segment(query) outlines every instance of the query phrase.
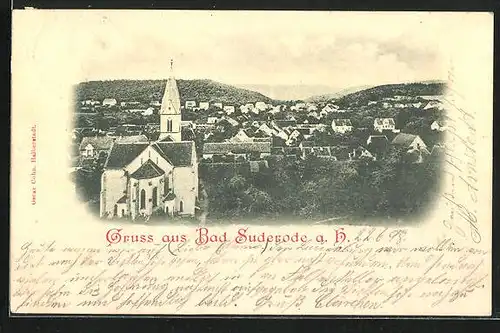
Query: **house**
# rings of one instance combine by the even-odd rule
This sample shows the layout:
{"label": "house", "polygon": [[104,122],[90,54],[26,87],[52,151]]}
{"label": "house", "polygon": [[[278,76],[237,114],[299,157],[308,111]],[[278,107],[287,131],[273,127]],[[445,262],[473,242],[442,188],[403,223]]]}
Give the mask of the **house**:
{"label": "house", "polygon": [[200,102],[199,105],[199,109],[206,110],[208,110],[210,105],[209,106],[209,102]]}
{"label": "house", "polygon": [[446,130],[448,128],[442,124],[441,125],[438,121],[434,121],[431,125],[431,130],[439,131],[441,132]]}
{"label": "house", "polygon": [[296,103],[295,106],[295,110],[302,110],[306,109],[306,103],[300,102],[298,103]]}
{"label": "house", "polygon": [[316,104],[312,103],[306,103],[306,108],[308,112],[316,111],[318,108]]}
{"label": "house", "polygon": [[321,116],[318,112],[314,111],[312,111],[308,113],[308,117],[314,118],[318,120],[322,117]]}
{"label": "house", "polygon": [[374,130],[381,132],[384,130],[395,130],[395,122],[393,118],[376,118],[374,121]]}
{"label": "house", "polygon": [[267,108],[267,104],[264,102],[256,102],[255,104],[255,108],[259,110],[260,111],[265,111]]}
{"label": "house", "polygon": [[187,109],[191,109],[196,107],[196,101],[190,100],[189,100],[185,102],[185,108]]}
{"label": "house", "polygon": [[155,108],[151,107],[145,110],[143,110],[142,115],[144,116],[148,116],[153,114],[154,110],[154,109]]}
{"label": "house", "polygon": [[351,159],[355,160],[366,159],[374,161],[376,160],[376,157],[369,151],[365,148],[361,146],[357,147],[359,148],[353,149],[353,151],[351,154]]}
{"label": "house", "polygon": [[352,131],[353,127],[350,119],[336,119],[332,120],[332,129],[337,133],[344,133]]}
{"label": "house", "polygon": [[426,110],[436,108],[440,110],[444,109],[442,104],[438,101],[430,101],[424,106],[423,110]]}
{"label": "house", "polygon": [[115,141],[113,142],[120,143],[145,143],[149,142],[149,140],[145,135],[141,134],[139,135],[123,136],[117,137]]}
{"label": "house", "polygon": [[293,146],[297,144],[297,142],[301,142],[304,140],[304,136],[299,130],[295,129],[288,135],[288,138],[285,143],[288,146]]}
{"label": "house", "polygon": [[232,126],[234,127],[239,126],[239,122],[236,120],[230,117],[224,116],[222,119],[226,121]]}
{"label": "house", "polygon": [[223,104],[219,102],[215,102],[217,103],[213,103],[213,106],[220,109],[223,109]]}
{"label": "house", "polygon": [[111,107],[109,106],[115,106],[117,104],[117,100],[113,98],[106,98],[105,100],[104,98],[102,105],[105,106]]}
{"label": "house", "polygon": [[177,133],[180,129],[181,116],[180,111],[180,100],[175,79],[172,72],[166,84],[160,115],[160,133],[159,140],[154,142],[144,142],[136,141],[132,142],[117,140],[113,142],[106,160],[101,178],[100,205],[100,216],[110,218],[118,217],[135,219],[158,214],[167,216],[180,215],[194,216],[195,212],[198,190],[198,165],[195,145],[193,141],[182,141]]}
{"label": "house", "polygon": [[227,105],[223,107],[224,112],[228,115],[229,115],[235,112],[235,108],[236,107]]}
{"label": "house", "polygon": [[335,111],[339,109],[338,106],[331,104],[327,104],[322,108],[321,112],[327,113],[327,114]]}
{"label": "house", "polygon": [[156,100],[152,101],[151,100],[150,105],[153,106],[157,107],[161,106],[161,105],[160,101]]}
{"label": "house", "polygon": [[269,127],[266,123],[262,123],[258,128],[258,131],[263,133],[268,136],[272,136],[274,133],[273,129]]}
{"label": "house", "polygon": [[234,136],[227,141],[234,143],[241,142],[253,142],[253,133],[246,129],[240,129],[235,136]]}
{"label": "house", "polygon": [[93,137],[84,137],[81,142],[79,148],[80,156],[84,158],[97,158],[104,155],[102,154],[107,154],[113,143],[116,139],[116,137],[104,136],[97,136]]}
{"label": "house", "polygon": [[216,124],[219,120],[219,118],[215,117],[208,117],[207,120],[207,124]]}
{"label": "house", "polygon": [[382,155],[388,150],[389,146],[389,141],[386,135],[370,135],[367,140],[367,147],[371,153],[373,153],[376,157],[380,157]]}
{"label": "house", "polygon": [[247,160],[252,159],[259,159],[270,155],[271,151],[271,142],[240,142],[236,143],[230,142],[222,142],[220,143],[205,143],[203,146],[203,153],[202,155],[204,159],[210,158],[214,158],[214,156],[224,156],[231,155],[237,157],[242,157]]}
{"label": "house", "polygon": [[421,136],[405,133],[399,133],[392,141],[392,145],[400,147],[407,150],[408,152],[416,150],[421,151],[427,151],[428,153],[427,146],[424,142],[420,137]]}

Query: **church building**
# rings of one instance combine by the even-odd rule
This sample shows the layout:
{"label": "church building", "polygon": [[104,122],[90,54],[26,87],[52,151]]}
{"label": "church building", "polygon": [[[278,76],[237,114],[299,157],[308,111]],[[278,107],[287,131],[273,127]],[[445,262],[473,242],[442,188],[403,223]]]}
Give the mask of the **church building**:
{"label": "church building", "polygon": [[135,219],[140,216],[147,217],[152,215],[179,216],[194,216],[198,193],[198,165],[194,141],[181,141],[181,111],[179,93],[172,69],[171,61],[171,74],[167,81],[160,111],[160,136],[156,142],[114,142],[110,148],[101,179],[100,206],[100,216],[109,218],[120,217]]}

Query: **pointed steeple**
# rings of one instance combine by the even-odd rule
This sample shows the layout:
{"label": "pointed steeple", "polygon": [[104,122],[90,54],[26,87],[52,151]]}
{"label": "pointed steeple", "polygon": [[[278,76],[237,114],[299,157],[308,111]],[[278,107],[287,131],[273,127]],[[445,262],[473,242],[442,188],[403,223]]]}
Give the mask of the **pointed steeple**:
{"label": "pointed steeple", "polygon": [[170,61],[170,73],[166,83],[164,94],[162,99],[162,103],[160,111],[160,114],[180,114],[180,98],[179,93],[176,82],[173,72],[173,58]]}
{"label": "pointed steeple", "polygon": [[173,60],[171,57],[170,64],[170,77],[172,78],[174,77],[173,66]]}

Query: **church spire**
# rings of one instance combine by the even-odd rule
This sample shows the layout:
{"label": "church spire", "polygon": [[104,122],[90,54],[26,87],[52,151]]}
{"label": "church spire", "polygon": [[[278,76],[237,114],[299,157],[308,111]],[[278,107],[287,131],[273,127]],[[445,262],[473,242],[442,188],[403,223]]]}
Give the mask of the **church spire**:
{"label": "church spire", "polygon": [[170,63],[170,77],[174,78],[172,77],[174,77],[173,72],[173,58],[171,58]]}

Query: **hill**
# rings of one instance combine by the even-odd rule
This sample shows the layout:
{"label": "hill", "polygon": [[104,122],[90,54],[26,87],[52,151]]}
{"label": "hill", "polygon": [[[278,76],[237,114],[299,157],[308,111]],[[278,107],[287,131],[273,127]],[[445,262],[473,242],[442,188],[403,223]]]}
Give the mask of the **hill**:
{"label": "hill", "polygon": [[384,98],[393,97],[397,95],[412,97],[415,97],[425,95],[440,95],[445,93],[446,83],[439,81],[434,81],[430,82],[407,83],[397,84],[390,84],[373,87],[345,95],[337,100],[336,104],[342,107],[361,105],[365,105],[370,101],[376,101],[381,100]]}
{"label": "hill", "polygon": [[[109,81],[93,81],[83,82],[76,85],[75,92],[77,100],[83,100],[92,99],[101,101],[106,98],[114,98],[118,101],[136,101],[148,103],[153,100],[161,100],[164,90],[166,80],[113,80]],[[187,100],[221,102],[225,104],[232,104],[237,105],[245,103],[253,103],[259,101],[270,103],[272,99],[260,93],[209,80],[186,80],[178,79],[177,83],[182,104]]]}
{"label": "hill", "polygon": [[313,96],[310,97],[305,100],[306,102],[319,103],[327,103],[333,100],[339,99],[340,98],[346,95],[366,89],[373,87],[371,86],[356,86],[358,87],[353,87],[341,90],[338,92],[334,93],[330,93]]}

